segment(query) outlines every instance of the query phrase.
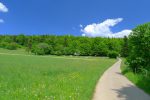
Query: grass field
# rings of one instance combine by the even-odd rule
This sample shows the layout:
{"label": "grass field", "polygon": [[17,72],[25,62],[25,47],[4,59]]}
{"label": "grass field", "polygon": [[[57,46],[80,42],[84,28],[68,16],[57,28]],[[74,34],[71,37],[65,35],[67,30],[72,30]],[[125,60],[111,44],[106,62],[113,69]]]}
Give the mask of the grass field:
{"label": "grass field", "polygon": [[[65,57],[59,56],[61,57],[53,56],[32,56],[18,55],[0,54],[0,100],[91,100],[97,81],[104,71],[113,64],[113,63],[117,60],[113,59],[94,57]],[[0,50],[0,52],[7,53],[11,51]],[[23,51],[22,53],[18,53],[20,54],[24,54]],[[18,52],[16,51],[12,51],[16,53]]]}
{"label": "grass field", "polygon": [[24,51],[26,50],[24,49],[12,50],[11,50],[0,48],[0,53],[15,54],[24,54],[28,55],[28,53]]}
{"label": "grass field", "polygon": [[124,62],[125,62],[125,59],[123,59],[122,65],[121,70],[122,68],[122,73],[131,81],[140,88],[144,90],[146,92],[150,94],[150,77],[148,77],[150,76],[146,77],[141,74],[135,74],[131,71],[129,70],[127,66]]}

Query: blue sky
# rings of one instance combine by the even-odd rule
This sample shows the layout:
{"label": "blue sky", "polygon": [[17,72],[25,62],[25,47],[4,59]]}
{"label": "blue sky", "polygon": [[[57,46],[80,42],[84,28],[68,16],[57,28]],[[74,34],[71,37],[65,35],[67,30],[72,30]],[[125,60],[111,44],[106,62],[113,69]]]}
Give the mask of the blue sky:
{"label": "blue sky", "polygon": [[[141,24],[145,23],[150,21],[150,14],[149,12],[150,8],[149,3],[150,5],[150,0],[1,0],[0,2],[9,10],[7,11],[3,11],[4,9],[0,7],[0,34],[17,34],[21,33],[30,34],[58,34],[56,35],[72,34],[78,36],[84,35],[91,36],[105,36],[104,34],[116,34],[123,31],[126,32],[132,29],[138,25]],[[103,26],[106,30],[102,30]],[[120,19],[120,21],[116,21]],[[126,31],[123,30],[128,30]],[[99,34],[97,35],[94,34]]]}

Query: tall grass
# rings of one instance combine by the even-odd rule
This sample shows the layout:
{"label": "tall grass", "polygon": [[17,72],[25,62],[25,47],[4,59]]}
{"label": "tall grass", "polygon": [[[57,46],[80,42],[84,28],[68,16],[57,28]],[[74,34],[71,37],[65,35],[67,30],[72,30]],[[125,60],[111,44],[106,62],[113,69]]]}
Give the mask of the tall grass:
{"label": "tall grass", "polygon": [[34,56],[12,55],[8,55],[0,54],[0,100],[90,100],[94,91],[95,86],[97,82],[97,81],[105,70],[111,66],[116,60],[114,59],[103,58],[95,57],[91,57],[87,58],[83,57],[65,57],[43,56]]}

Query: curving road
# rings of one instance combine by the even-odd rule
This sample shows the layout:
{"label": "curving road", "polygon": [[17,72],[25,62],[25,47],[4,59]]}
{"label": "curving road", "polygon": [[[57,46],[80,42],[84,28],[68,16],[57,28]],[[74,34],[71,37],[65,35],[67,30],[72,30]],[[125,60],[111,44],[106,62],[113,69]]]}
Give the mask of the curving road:
{"label": "curving road", "polygon": [[116,63],[110,68],[105,72],[97,84],[95,92],[93,98],[93,100],[150,100],[150,96],[144,92],[140,89],[138,88],[132,83],[124,76],[121,73],[120,67],[121,63],[121,59],[119,59],[117,63]]}

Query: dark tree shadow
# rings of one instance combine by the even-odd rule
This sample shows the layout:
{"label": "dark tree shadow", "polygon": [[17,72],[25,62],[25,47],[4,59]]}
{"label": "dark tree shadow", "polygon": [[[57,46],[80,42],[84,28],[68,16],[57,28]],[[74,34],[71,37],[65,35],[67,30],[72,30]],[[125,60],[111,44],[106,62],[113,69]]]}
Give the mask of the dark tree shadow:
{"label": "dark tree shadow", "polygon": [[122,73],[118,72],[115,73],[118,74],[122,76]]}
{"label": "dark tree shadow", "polygon": [[120,88],[122,89],[112,89],[116,92],[117,92],[119,98],[125,98],[125,100],[150,100],[150,96],[148,95],[138,88],[132,85],[128,85],[125,87]]}

